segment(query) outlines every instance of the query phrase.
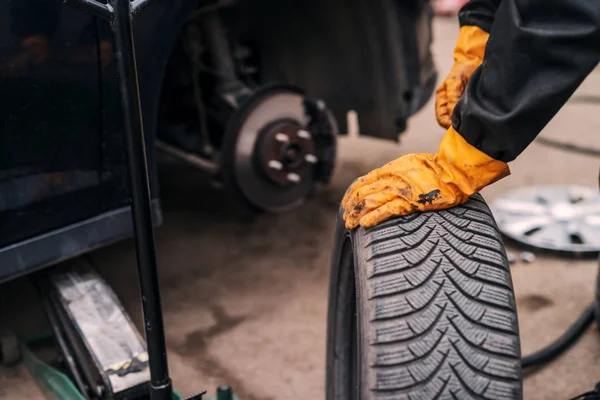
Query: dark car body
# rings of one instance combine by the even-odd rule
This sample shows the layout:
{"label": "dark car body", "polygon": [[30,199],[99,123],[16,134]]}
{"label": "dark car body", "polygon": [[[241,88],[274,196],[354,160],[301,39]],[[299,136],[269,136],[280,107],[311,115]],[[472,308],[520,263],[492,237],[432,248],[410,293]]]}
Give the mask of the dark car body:
{"label": "dark car body", "polygon": [[[132,234],[121,112],[112,37],[108,23],[56,0],[0,0],[0,283],[126,237]],[[136,54],[156,225],[161,223],[154,140],[158,136],[165,100],[162,90],[174,68],[168,68],[185,26],[201,12],[220,12],[230,37],[254,50],[251,58],[256,70],[253,79],[260,83],[283,82],[301,86],[307,93],[324,99],[337,118],[341,131],[345,132],[346,111],[357,110],[362,130],[372,136],[393,140],[405,129],[407,120],[430,98],[436,78],[429,48],[431,41],[431,11],[427,1],[357,0],[241,0],[236,2],[157,0],[134,20]]]}

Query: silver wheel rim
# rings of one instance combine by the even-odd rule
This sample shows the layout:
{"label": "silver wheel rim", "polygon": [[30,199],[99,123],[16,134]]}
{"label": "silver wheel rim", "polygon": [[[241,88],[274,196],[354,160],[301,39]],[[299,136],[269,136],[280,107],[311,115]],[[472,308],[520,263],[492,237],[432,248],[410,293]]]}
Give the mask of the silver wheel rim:
{"label": "silver wheel rim", "polygon": [[535,248],[563,252],[571,254],[578,253],[600,253],[600,193],[595,189],[588,187],[572,185],[562,186],[536,186],[510,191],[493,202],[491,209],[501,232],[506,236],[516,241]]}

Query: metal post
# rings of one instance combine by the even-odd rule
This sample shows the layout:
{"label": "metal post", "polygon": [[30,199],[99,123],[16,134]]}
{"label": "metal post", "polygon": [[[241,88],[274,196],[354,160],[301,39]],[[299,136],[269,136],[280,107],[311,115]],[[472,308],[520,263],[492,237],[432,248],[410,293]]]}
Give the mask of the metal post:
{"label": "metal post", "polygon": [[134,45],[134,39],[129,0],[110,0],[110,5],[113,9],[114,15],[112,26],[115,44],[120,93],[122,105],[129,167],[129,175],[136,250],[146,338],[148,349],[151,380],[150,389],[150,399],[155,400],[172,400],[172,385],[169,377],[158,279],[154,237],[152,221],[149,183],[137,72]]}

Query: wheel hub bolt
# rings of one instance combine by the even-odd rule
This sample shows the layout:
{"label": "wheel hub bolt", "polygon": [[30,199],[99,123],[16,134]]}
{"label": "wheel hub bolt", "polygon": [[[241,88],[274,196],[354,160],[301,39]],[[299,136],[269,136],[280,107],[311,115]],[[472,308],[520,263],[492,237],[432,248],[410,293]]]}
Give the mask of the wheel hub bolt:
{"label": "wheel hub bolt", "polygon": [[315,155],[311,154],[306,154],[305,157],[304,156],[306,162],[311,164],[315,164],[318,162],[318,158]]}
{"label": "wheel hub bolt", "polygon": [[285,142],[283,143],[289,142],[289,137],[287,134],[283,133],[277,133],[275,136],[275,140],[281,142]]}
{"label": "wheel hub bolt", "polygon": [[294,183],[299,183],[301,180],[301,176],[295,173],[288,173],[287,176],[287,180]]}
{"label": "wheel hub bolt", "polygon": [[268,167],[272,169],[277,170],[279,171],[283,169],[283,166],[281,162],[276,160],[270,160],[268,163]]}
{"label": "wheel hub bolt", "polygon": [[312,137],[311,133],[305,130],[299,130],[298,133],[298,137],[299,137],[306,140],[311,140],[312,138]]}

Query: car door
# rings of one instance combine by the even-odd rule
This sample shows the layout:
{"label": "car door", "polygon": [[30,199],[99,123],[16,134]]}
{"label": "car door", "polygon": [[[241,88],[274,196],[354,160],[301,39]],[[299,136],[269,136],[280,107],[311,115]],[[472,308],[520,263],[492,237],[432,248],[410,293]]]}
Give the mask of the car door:
{"label": "car door", "polygon": [[[122,133],[108,128],[106,112],[103,102],[102,70],[113,72],[114,60],[106,33],[100,34],[101,21],[85,12],[69,6],[58,0],[0,0],[0,281],[24,274],[31,270],[81,253],[131,233],[125,154]],[[118,96],[111,95],[112,102],[119,105]]]}
{"label": "car door", "polygon": [[[101,150],[101,120],[96,20],[91,16],[55,0],[0,0],[0,194],[0,246],[37,234],[93,214],[97,205],[78,206],[78,202],[72,197],[74,193],[98,185]],[[54,202],[51,211],[46,201],[63,197],[65,202]]]}

